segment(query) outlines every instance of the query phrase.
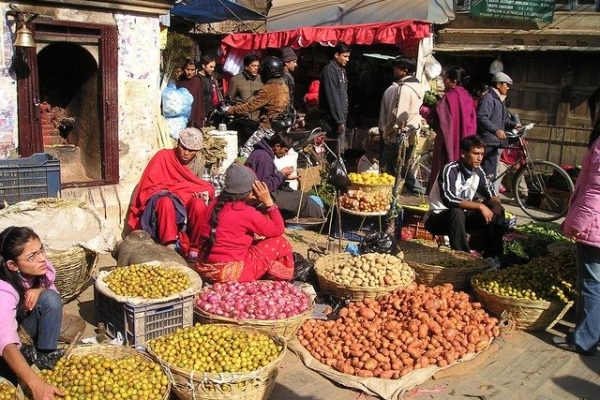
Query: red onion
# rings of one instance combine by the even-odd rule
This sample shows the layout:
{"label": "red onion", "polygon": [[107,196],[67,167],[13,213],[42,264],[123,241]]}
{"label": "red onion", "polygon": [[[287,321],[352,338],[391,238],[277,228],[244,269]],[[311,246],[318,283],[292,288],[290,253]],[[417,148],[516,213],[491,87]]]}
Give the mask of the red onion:
{"label": "red onion", "polygon": [[198,297],[197,301],[198,307],[209,313],[243,320],[248,319],[271,320],[289,318],[301,314],[309,308],[310,302],[306,294],[288,282],[280,281],[257,281],[242,283],[233,282],[227,283],[216,283],[211,287],[205,288]]}

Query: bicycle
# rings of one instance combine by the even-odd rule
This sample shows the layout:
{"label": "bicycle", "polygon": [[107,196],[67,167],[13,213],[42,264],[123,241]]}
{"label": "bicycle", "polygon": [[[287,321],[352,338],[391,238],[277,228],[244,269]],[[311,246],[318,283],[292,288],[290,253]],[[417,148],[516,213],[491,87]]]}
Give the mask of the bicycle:
{"label": "bicycle", "polygon": [[567,214],[570,198],[574,189],[574,185],[568,173],[561,167],[553,162],[537,159],[532,159],[528,144],[525,138],[529,130],[535,125],[532,123],[507,133],[507,139],[517,140],[515,144],[499,145],[498,149],[514,149],[519,151],[519,155],[512,164],[508,165],[507,169],[493,179],[494,184],[499,183],[508,174],[514,172],[511,192],[519,207],[523,210],[525,214],[538,221],[554,221]]}
{"label": "bicycle", "polygon": [[[503,178],[513,172],[514,176],[511,187],[511,192],[517,204],[525,214],[537,221],[554,221],[565,215],[568,210],[569,202],[574,189],[574,185],[568,173],[558,165],[549,161],[532,158],[526,139],[527,132],[533,128],[534,124],[529,124],[511,132],[507,132],[507,137],[517,143],[506,145],[499,145],[498,149],[511,149],[520,150],[520,156],[491,182],[495,184],[501,182]],[[426,187],[430,176],[433,157],[432,150],[423,153],[414,161],[411,167],[417,181]]]}

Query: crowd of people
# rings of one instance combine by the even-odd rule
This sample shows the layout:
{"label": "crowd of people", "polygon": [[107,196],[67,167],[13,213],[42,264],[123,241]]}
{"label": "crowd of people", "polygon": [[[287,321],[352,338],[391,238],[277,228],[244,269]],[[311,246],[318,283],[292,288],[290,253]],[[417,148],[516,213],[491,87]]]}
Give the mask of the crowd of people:
{"label": "crowd of people", "polygon": [[[267,56],[261,60],[253,53],[243,58],[244,70],[233,78],[224,96],[214,75],[216,60],[208,55],[201,59],[199,72],[194,61],[186,61],[176,85],[187,88],[194,98],[189,124],[194,126],[181,131],[175,148],[161,150],[149,161],[132,196],[127,221],[128,228],[146,230],[158,243],[178,251],[193,263],[200,275],[208,282],[233,281],[245,282],[263,278],[289,280],[294,277],[294,258],[291,245],[284,236],[284,216],[323,217],[322,205],[290,186],[287,182],[298,177],[291,166],[277,167],[275,162],[290,150],[289,141],[273,128],[274,121],[287,109],[293,108],[294,78],[297,56],[291,48],[284,48],[281,57]],[[493,183],[498,166],[499,144],[506,139],[506,132],[519,124],[510,117],[505,100],[513,81],[505,72],[497,72],[491,78],[491,85],[476,102],[464,86],[468,76],[462,67],[450,67],[443,73],[444,93],[436,105],[430,121],[436,132],[432,173],[427,188],[420,187],[406,169],[408,164],[398,159],[400,146],[407,144],[405,157],[410,159],[420,127],[424,88],[415,76],[415,60],[400,56],[393,60],[393,82],[382,96],[378,128],[384,148],[381,166],[388,173],[405,175],[408,190],[415,193],[428,192],[430,208],[425,218],[425,228],[433,234],[448,236],[451,249],[469,252],[475,247],[469,237],[479,239],[479,250],[496,265],[501,261],[504,211]],[[0,375],[23,382],[31,391],[34,399],[52,398],[61,391],[38,378],[29,365],[48,366],[60,352],[57,347],[62,315],[62,303],[54,285],[55,271],[48,259],[39,236],[27,227],[9,227],[0,234]],[[579,296],[576,330],[564,340],[556,340],[558,346],[584,354],[592,354],[600,338],[600,201],[600,90],[589,101],[594,126],[563,230],[565,235],[577,240],[577,265]],[[260,124],[244,151],[245,163],[235,162],[225,171],[223,190],[217,196],[213,186],[203,179],[203,135],[200,129],[206,122],[206,116],[218,107],[223,114],[246,115]],[[350,46],[341,44],[334,48],[332,58],[322,71],[317,96],[315,87],[310,94],[311,105],[318,97],[319,115],[327,135],[343,147],[348,117],[348,83],[345,69],[351,54]],[[33,346],[22,346],[17,327],[22,327],[34,341]],[[223,98],[236,99],[238,104],[227,106],[222,104]]]}

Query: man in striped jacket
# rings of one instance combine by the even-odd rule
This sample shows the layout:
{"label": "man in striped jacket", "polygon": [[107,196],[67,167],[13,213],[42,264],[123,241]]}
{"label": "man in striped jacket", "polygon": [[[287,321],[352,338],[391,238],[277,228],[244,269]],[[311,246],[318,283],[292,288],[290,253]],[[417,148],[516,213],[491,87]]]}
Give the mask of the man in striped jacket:
{"label": "man in striped jacket", "polygon": [[[483,245],[483,254],[485,258],[491,257],[493,263],[499,263],[503,248],[502,236],[504,232],[503,222],[504,218],[504,210],[492,184],[480,166],[485,152],[485,143],[477,136],[469,136],[460,141],[460,159],[446,164],[438,175],[437,180],[429,195],[430,209],[425,218],[425,228],[434,235],[448,235],[451,249],[469,252],[470,248],[467,233]],[[477,194],[479,201],[474,199]]]}

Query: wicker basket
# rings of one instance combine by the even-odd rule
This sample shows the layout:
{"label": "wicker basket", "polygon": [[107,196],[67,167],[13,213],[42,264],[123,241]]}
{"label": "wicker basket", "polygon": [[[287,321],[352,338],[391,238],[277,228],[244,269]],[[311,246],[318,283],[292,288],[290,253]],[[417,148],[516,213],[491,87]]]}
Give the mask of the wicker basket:
{"label": "wicker basket", "polygon": [[92,251],[87,250],[80,246],[75,246],[65,251],[57,251],[50,249],[47,250],[47,255],[56,270],[55,285],[61,297],[65,303],[73,300],[79,295],[92,276],[97,272],[97,268],[98,254]]}
{"label": "wicker basket", "polygon": [[0,377],[0,388],[3,386],[7,385],[8,386],[15,389],[16,392],[15,393],[14,399],[17,400],[23,400],[24,398],[22,394],[22,391],[17,390],[17,388],[9,381],[1,376]]}
{"label": "wicker basket", "polygon": [[[162,360],[153,352],[150,344],[147,351],[160,363],[170,379],[174,393],[179,400],[267,400],[273,389],[278,371],[277,367],[283,358],[287,349],[286,340],[282,337],[262,332],[267,334],[283,347],[278,357],[269,364],[254,371],[248,372],[215,374],[181,369]],[[236,327],[232,329],[241,329],[255,332],[260,330],[242,327]]]}
{"label": "wicker basket", "polygon": [[[455,290],[464,290],[469,288],[471,277],[489,268],[485,260],[465,252],[457,251],[444,247],[439,249],[430,246],[409,242],[400,242],[399,247],[404,253],[404,260],[415,270],[416,276],[416,282],[424,284],[428,286],[435,286],[447,283],[451,283]],[[438,265],[450,261],[456,264],[464,264],[464,267],[457,266],[449,267]]]}
{"label": "wicker basket", "polygon": [[498,317],[506,310],[515,321],[518,328],[529,331],[542,331],[553,327],[564,315],[572,306],[573,302],[564,303],[560,301],[536,301],[524,299],[517,299],[493,294],[473,285],[473,290],[477,299],[483,304],[484,308],[494,315]]}
{"label": "wicker basket", "polygon": [[197,302],[195,300],[195,314],[200,322],[206,324],[221,324],[234,325],[258,329],[272,334],[281,336],[288,340],[293,339],[303,322],[311,316],[314,306],[314,300],[304,313],[288,318],[276,320],[262,320],[254,319],[238,320],[209,313],[196,306]]}
{"label": "wicker basket", "polygon": [[349,298],[353,301],[360,301],[366,299],[377,299],[387,294],[407,286],[409,284],[404,284],[381,287],[369,287],[345,285],[328,279],[324,274],[326,270],[338,263],[346,261],[352,257],[349,253],[335,254],[324,256],[318,259],[315,264],[315,270],[321,291],[332,295],[339,298]]}
{"label": "wicker basket", "polygon": [[[85,344],[76,346],[69,350],[68,351],[67,357],[92,355],[101,356],[115,360],[129,356],[133,356],[143,360],[154,363],[157,362],[150,357],[150,356],[143,352],[138,351],[132,348],[122,346],[107,344]],[[171,390],[171,383],[169,379],[166,391],[162,397],[162,400],[167,400],[170,398]]]}

